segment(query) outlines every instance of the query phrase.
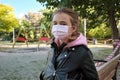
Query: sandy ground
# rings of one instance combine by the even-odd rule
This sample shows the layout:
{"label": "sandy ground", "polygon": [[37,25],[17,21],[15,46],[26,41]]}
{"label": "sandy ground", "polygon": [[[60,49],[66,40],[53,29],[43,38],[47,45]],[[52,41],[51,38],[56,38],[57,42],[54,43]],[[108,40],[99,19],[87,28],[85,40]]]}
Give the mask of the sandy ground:
{"label": "sandy ground", "polygon": [[[49,49],[50,46],[48,45],[43,44],[39,46],[41,47],[39,48],[38,49],[38,45],[29,45],[29,47],[28,47],[25,45],[16,45],[15,48],[12,48],[12,45],[0,45],[0,47],[4,47],[4,49],[0,51],[0,80],[39,80],[39,75],[42,69],[44,68],[46,61],[45,62]],[[112,50],[112,46],[110,45],[89,45],[89,48],[94,52],[99,51],[105,48],[111,48]],[[117,76],[120,76],[120,72],[119,75]],[[119,69],[120,71],[120,66]],[[42,64],[44,65],[41,65]]]}

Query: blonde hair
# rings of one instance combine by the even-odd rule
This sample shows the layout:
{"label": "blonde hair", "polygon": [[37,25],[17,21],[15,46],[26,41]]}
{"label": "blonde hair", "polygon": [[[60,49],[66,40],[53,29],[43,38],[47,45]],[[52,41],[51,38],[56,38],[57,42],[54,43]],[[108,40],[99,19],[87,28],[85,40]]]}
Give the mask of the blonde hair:
{"label": "blonde hair", "polygon": [[[70,21],[71,21],[72,26],[76,26],[78,29],[79,23],[78,14],[74,11],[71,9],[67,8],[63,7],[65,8],[60,8],[55,11],[52,16],[53,19],[54,15],[58,14],[59,13],[64,13],[70,16],[71,17]],[[72,33],[71,37],[69,38],[68,42],[70,42],[74,40],[78,37],[79,33],[77,28],[76,31]]]}

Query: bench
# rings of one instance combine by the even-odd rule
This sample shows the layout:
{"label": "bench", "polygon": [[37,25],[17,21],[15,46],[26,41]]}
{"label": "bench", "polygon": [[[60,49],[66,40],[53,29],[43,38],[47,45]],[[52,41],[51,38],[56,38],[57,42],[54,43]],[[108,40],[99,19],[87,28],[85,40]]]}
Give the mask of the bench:
{"label": "bench", "polygon": [[[120,54],[116,56],[109,61],[104,63],[104,64],[99,67],[97,67],[97,71],[99,76],[99,80],[113,80],[111,79],[116,80],[116,71],[118,66],[118,62],[120,59]],[[114,77],[114,78],[113,79],[113,77]]]}
{"label": "bench", "polygon": [[113,40],[111,39],[107,39],[109,40],[105,40],[104,43],[105,44],[109,43],[110,41],[112,43]]}

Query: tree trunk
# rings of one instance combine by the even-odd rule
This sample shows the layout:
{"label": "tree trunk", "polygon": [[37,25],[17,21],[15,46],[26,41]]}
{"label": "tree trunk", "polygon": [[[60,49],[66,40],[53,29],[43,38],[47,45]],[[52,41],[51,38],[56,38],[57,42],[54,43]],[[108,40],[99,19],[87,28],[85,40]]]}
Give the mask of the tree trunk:
{"label": "tree trunk", "polygon": [[[115,12],[114,8],[109,9],[111,8],[108,9],[108,13],[109,23],[111,28],[113,41],[113,49],[116,47],[119,41],[119,33],[116,23],[115,18],[115,14],[114,16]],[[115,57],[118,53],[119,55],[119,49],[116,54],[115,52]]]}

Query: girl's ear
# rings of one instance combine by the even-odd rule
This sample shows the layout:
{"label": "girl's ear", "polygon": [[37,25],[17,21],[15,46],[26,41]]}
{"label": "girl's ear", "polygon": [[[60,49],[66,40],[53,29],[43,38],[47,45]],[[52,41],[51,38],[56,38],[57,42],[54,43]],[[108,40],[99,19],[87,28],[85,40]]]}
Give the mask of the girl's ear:
{"label": "girl's ear", "polygon": [[72,27],[75,32],[77,30],[77,26],[74,26]]}

